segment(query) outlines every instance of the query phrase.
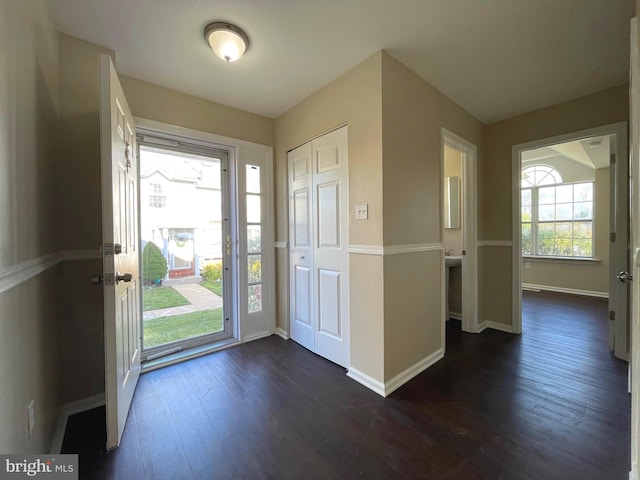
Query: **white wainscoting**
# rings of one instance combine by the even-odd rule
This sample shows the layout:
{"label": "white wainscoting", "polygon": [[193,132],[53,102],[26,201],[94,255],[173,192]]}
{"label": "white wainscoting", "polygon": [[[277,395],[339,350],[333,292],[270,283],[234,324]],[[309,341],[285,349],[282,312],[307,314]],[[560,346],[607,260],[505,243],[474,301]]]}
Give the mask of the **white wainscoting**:
{"label": "white wainscoting", "polygon": [[61,251],[50,254],[25,261],[18,264],[0,269],[0,293],[10,290],[64,261],[75,261],[101,258],[100,252],[93,250],[77,250],[75,251]]}

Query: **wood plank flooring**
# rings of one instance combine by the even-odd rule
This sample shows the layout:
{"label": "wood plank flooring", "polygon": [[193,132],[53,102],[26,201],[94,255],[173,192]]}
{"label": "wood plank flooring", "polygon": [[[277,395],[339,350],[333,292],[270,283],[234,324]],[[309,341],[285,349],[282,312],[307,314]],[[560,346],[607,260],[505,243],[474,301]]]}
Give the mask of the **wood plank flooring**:
{"label": "wood plank flooring", "polygon": [[387,479],[570,479],[627,480],[630,460],[630,398],[627,393],[627,364],[615,359],[607,349],[607,300],[548,293],[524,293],[523,335],[517,336],[495,331],[474,335],[461,333],[459,322],[448,321],[446,358],[384,399],[348,378],[343,369],[309,352],[295,343],[273,336],[141,376],[120,449],[104,453],[104,408],[71,417],[62,451],[80,453],[80,478],[101,479]]}

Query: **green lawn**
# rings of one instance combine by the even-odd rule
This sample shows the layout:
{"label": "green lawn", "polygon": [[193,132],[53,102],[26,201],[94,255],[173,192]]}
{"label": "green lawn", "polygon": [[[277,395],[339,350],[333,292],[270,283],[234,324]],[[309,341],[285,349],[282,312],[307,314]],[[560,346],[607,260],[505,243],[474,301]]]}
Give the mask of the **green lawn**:
{"label": "green lawn", "polygon": [[191,313],[145,320],[143,323],[144,333],[144,348],[148,348],[189,338],[222,331],[223,330],[222,319],[222,308],[195,312]]}
{"label": "green lawn", "polygon": [[200,282],[200,285],[206,288],[214,293],[220,297],[222,297],[222,282],[218,282],[210,281],[204,280],[206,281]]}
{"label": "green lawn", "polygon": [[143,291],[143,310],[146,311],[187,305],[191,304],[188,300],[171,287],[145,287]]}

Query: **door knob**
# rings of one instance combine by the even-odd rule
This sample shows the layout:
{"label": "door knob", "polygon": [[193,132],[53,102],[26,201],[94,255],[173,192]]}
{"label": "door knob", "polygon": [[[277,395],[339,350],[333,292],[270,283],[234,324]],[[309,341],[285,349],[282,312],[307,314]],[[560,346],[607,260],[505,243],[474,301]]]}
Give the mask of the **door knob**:
{"label": "door knob", "polygon": [[102,276],[100,275],[94,275],[90,277],[90,283],[94,285],[100,285],[102,282]]}
{"label": "door knob", "polygon": [[617,275],[617,279],[622,283],[628,283],[633,280],[633,276],[629,274],[629,273],[625,271],[622,271]]}
{"label": "door knob", "polygon": [[128,273],[122,274],[118,273],[116,276],[116,284],[117,284],[121,281],[127,282],[131,282],[133,277],[132,274]]}

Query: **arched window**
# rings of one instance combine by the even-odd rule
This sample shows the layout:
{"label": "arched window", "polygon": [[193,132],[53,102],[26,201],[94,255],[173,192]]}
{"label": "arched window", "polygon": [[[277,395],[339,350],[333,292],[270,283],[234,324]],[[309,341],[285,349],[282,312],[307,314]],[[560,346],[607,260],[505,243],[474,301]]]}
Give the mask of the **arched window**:
{"label": "arched window", "polygon": [[521,187],[525,188],[545,185],[549,185],[562,183],[562,178],[558,171],[551,167],[543,165],[534,165],[522,169],[521,183]]}
{"label": "arched window", "polygon": [[573,257],[593,258],[593,238],[594,182],[562,183],[562,177],[554,168],[544,165],[533,165],[522,169],[521,184],[521,239],[522,255],[529,256]]}

